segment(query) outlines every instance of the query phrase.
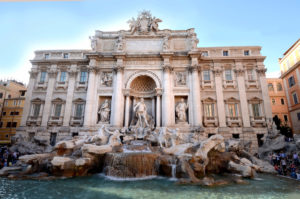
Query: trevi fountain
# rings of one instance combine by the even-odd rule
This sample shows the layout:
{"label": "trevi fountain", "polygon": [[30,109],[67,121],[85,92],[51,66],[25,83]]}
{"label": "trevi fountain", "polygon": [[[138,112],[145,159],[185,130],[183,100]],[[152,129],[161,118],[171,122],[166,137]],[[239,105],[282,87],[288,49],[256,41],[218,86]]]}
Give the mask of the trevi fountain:
{"label": "trevi fountain", "polygon": [[[53,80],[56,68],[49,68],[49,79],[44,98],[33,90],[38,73],[39,58],[35,58],[28,91],[32,94],[27,101],[28,106],[24,111],[23,127],[18,128],[11,151],[19,151],[22,155],[13,167],[6,167],[0,170],[0,197],[9,199],[24,198],[155,198],[300,198],[300,183],[294,180],[278,177],[272,165],[264,159],[271,150],[272,141],[281,138],[270,119],[270,111],[263,92],[253,95],[257,86],[267,91],[263,65],[244,64],[238,60],[235,65],[214,55],[220,48],[197,49],[198,41],[193,30],[182,31],[158,30],[158,24],[161,20],[151,16],[150,12],[142,12],[137,19],[129,20],[130,30],[110,33],[99,32],[92,38],[92,52],[84,52],[90,61],[89,83],[77,84],[71,79],[75,77],[74,63],[83,64],[73,60],[70,70],[69,85],[75,87],[66,89],[67,96],[75,99],[72,107],[72,100],[66,99],[48,87],[52,84],[58,86]],[[110,63],[111,55],[107,52],[113,37],[116,41],[114,46],[116,63],[113,74],[104,63]],[[259,81],[249,83],[244,77],[243,70],[248,71],[254,66]],[[61,120],[56,108],[51,116],[51,101],[56,106],[63,103],[64,116]],[[229,71],[229,67],[237,75],[231,80],[222,80],[222,71]],[[134,67],[125,63],[149,63],[146,69],[135,71]],[[265,144],[258,150],[256,134],[263,135]],[[250,49],[257,60],[261,60],[257,47],[244,47]],[[78,130],[75,134],[62,133],[65,124],[70,124],[70,132]],[[240,47],[231,50],[233,59],[238,59]],[[81,90],[80,86],[87,87],[86,97],[74,90]],[[78,108],[83,101],[85,105],[84,111],[77,115]],[[241,139],[232,139],[231,134],[239,134]],[[57,143],[49,131],[56,132]],[[255,113],[254,104],[258,104],[260,111]],[[253,89],[252,93],[246,93],[244,88]],[[134,50],[142,51],[144,56],[138,55]],[[135,45],[144,45],[147,51]],[[210,56],[219,61],[210,62]],[[157,63],[163,65],[162,69],[157,67]],[[39,107],[38,112],[34,111],[35,107]],[[84,115],[82,122],[80,114]],[[125,85],[121,86],[124,78]],[[96,80],[99,75],[101,81]],[[255,154],[259,154],[260,160]]]}

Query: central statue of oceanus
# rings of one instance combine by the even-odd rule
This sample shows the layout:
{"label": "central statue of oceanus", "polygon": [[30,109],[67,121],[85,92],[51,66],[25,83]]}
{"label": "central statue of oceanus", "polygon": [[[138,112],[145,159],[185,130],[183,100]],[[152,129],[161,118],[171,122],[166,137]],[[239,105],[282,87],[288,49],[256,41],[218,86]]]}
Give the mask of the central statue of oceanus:
{"label": "central statue of oceanus", "polygon": [[139,102],[136,103],[133,107],[134,117],[131,123],[131,126],[137,128],[149,129],[153,129],[154,127],[154,121],[152,117],[152,116],[147,113],[147,106],[144,100],[144,98],[141,98]]}

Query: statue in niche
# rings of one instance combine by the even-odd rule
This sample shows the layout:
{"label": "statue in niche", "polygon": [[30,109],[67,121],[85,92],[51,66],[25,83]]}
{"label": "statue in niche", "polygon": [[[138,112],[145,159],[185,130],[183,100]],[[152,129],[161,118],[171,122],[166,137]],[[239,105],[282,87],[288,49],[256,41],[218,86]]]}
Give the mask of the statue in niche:
{"label": "statue in niche", "polygon": [[175,109],[176,113],[177,122],[179,123],[180,122],[187,122],[187,117],[186,112],[188,108],[188,105],[185,103],[184,98],[181,98],[181,100],[177,105]]}
{"label": "statue in niche", "polygon": [[123,35],[121,34],[120,34],[117,40],[115,45],[116,49],[116,51],[123,51],[124,43],[123,39]]}
{"label": "statue in niche", "polygon": [[192,50],[196,50],[197,49],[197,45],[199,42],[199,41],[196,36],[195,34],[194,34],[191,39],[191,48]]}
{"label": "statue in niche", "polygon": [[104,85],[108,87],[111,87],[112,85],[112,73],[108,72],[104,72],[103,71],[102,76],[101,80],[103,86]]}
{"label": "statue in niche", "polygon": [[163,42],[163,51],[168,51],[169,49],[169,37],[167,36],[165,36]]}
{"label": "statue in niche", "polygon": [[110,105],[108,100],[106,99],[100,107],[98,111],[99,121],[100,122],[109,122],[110,114]]}
{"label": "statue in niche", "polygon": [[93,37],[89,37],[91,41],[91,47],[93,51],[95,51],[97,46],[97,41],[96,37],[92,36]]}
{"label": "statue in niche", "polygon": [[176,81],[177,85],[186,85],[186,74],[183,72],[179,72],[177,73],[176,74]]}
{"label": "statue in niche", "polygon": [[137,127],[141,127],[146,128],[144,127],[149,127],[149,125],[147,119],[147,107],[145,103],[143,97],[142,99],[141,97],[140,102],[138,102],[134,107],[134,111],[136,114],[137,120],[138,118],[136,125]]}

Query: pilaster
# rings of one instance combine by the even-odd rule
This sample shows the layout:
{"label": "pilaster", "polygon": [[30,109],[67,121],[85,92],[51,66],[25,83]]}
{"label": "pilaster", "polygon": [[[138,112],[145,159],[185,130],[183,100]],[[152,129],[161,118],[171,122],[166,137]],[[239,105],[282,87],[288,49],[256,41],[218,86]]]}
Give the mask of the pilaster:
{"label": "pilaster", "polygon": [[215,75],[216,94],[217,100],[217,113],[219,122],[219,126],[222,127],[226,127],[226,122],[225,107],[223,94],[222,77],[223,71],[221,68],[219,63],[215,63],[214,66],[214,71],[213,71]]}

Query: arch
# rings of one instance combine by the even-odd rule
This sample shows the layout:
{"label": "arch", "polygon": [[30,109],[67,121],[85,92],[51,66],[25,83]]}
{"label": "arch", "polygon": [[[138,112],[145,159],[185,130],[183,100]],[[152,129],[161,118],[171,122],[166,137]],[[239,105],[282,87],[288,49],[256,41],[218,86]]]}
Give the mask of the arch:
{"label": "arch", "polygon": [[125,87],[126,89],[130,89],[131,84],[133,80],[137,78],[139,76],[147,76],[153,79],[156,85],[156,88],[162,88],[162,84],[160,80],[156,74],[150,71],[137,71],[135,72],[131,75],[129,77],[127,81],[126,82]]}

